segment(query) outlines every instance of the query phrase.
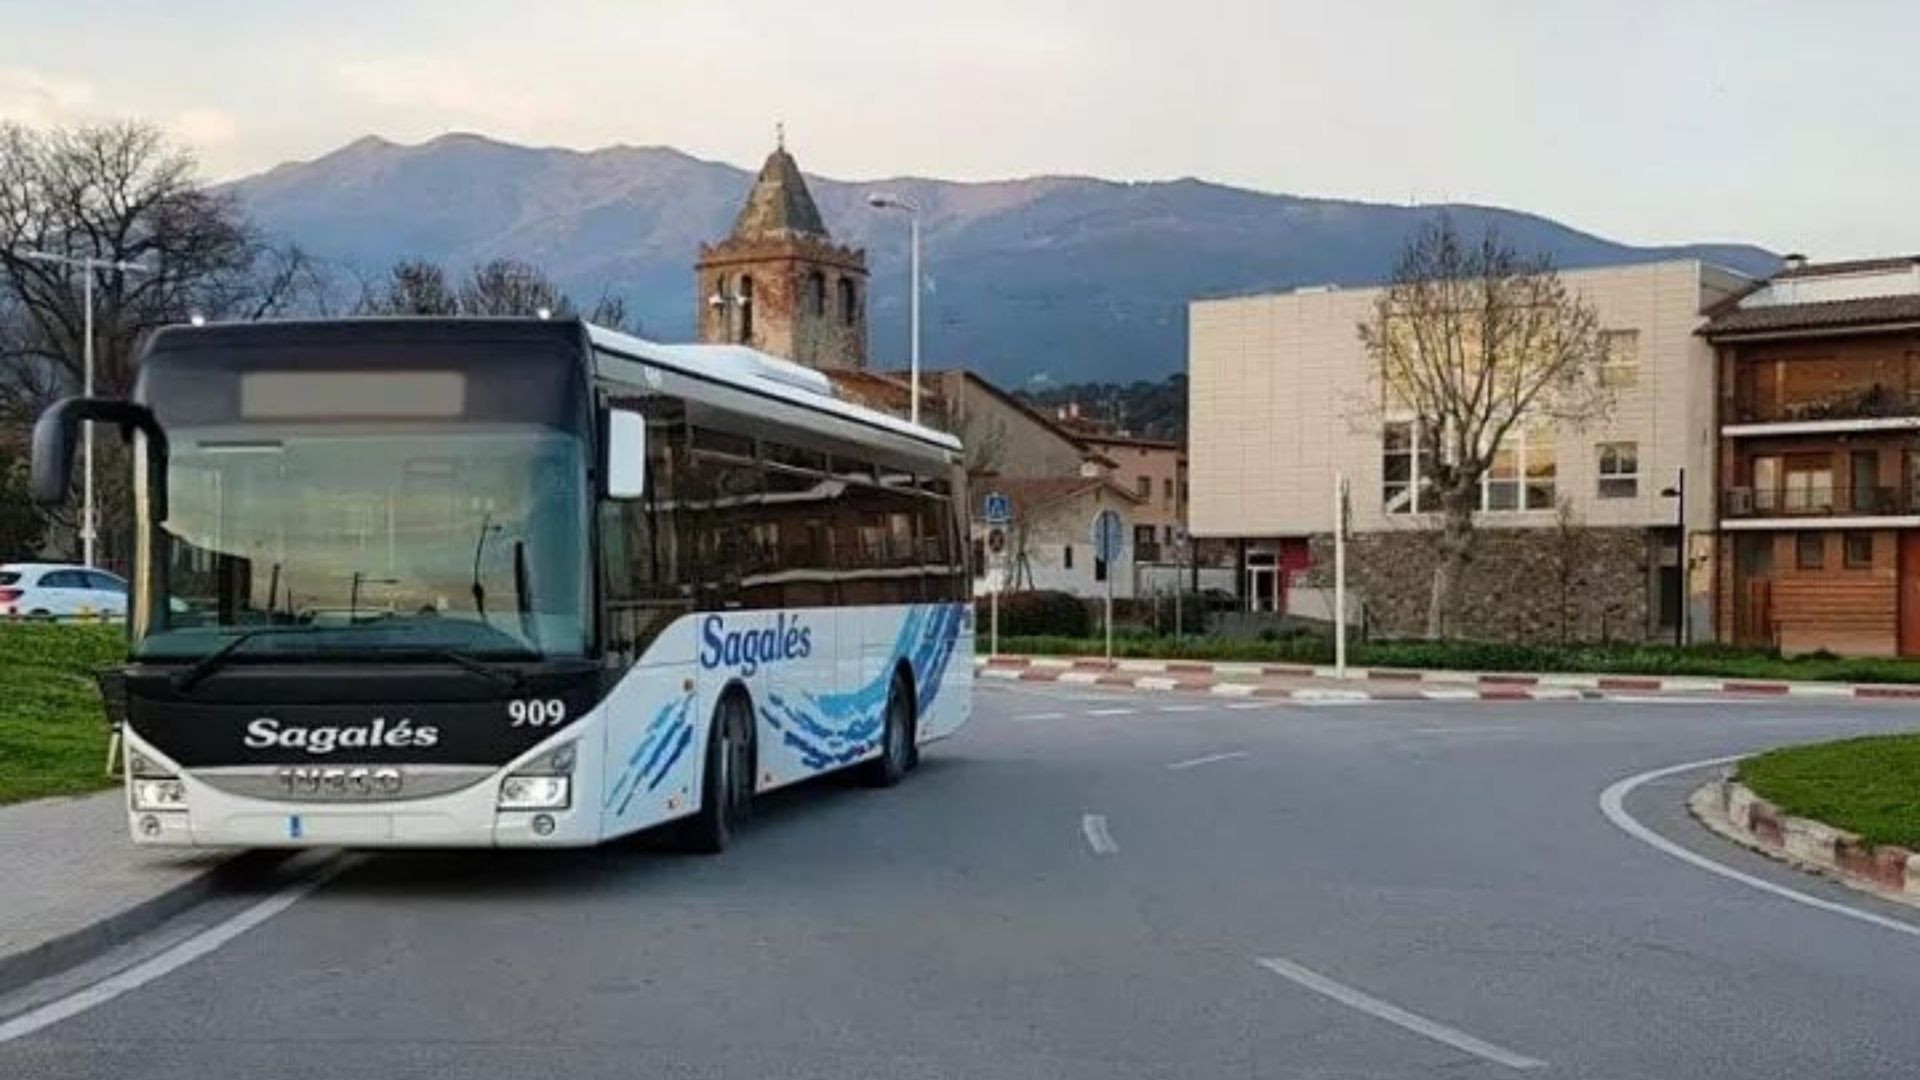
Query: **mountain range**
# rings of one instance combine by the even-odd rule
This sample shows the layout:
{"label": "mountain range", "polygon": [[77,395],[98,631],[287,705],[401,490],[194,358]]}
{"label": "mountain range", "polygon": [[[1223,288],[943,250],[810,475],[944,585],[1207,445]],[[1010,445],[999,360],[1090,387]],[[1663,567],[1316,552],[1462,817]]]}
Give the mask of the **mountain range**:
{"label": "mountain range", "polygon": [[[928,366],[968,365],[1007,385],[1157,379],[1185,367],[1185,303],[1194,297],[1312,285],[1360,285],[1383,280],[1409,233],[1444,209],[1469,234],[1493,224],[1516,250],[1548,253],[1561,268],[1692,256],[1752,274],[1777,266],[1773,253],[1745,244],[1627,245],[1521,211],[1460,204],[1401,206],[1258,192],[1196,180],[1125,182],[1064,175],[972,183],[920,178],[847,181],[809,175],[808,184],[835,238],[866,248],[870,262],[870,350],[878,366],[903,366],[907,353],[906,222],[867,206],[868,193],[887,190],[918,202],[923,222],[923,355]],[[692,336],[696,302],[691,266],[701,243],[726,235],[752,181],[754,172],[663,147],[614,146],[591,151],[520,146],[470,134],[451,134],[412,146],[368,136],[312,161],[291,162],[226,185],[262,227],[361,273],[378,272],[399,258],[422,257],[455,266],[502,255],[535,262],[578,299],[620,294],[648,337],[671,341]]]}

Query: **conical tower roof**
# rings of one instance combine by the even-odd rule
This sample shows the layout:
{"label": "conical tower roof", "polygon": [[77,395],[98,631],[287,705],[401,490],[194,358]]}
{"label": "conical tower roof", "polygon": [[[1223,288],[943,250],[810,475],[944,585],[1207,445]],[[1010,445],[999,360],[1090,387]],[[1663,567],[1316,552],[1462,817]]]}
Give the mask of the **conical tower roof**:
{"label": "conical tower roof", "polygon": [[776,148],[766,160],[730,234],[733,239],[750,240],[770,237],[804,235],[825,238],[829,235],[819,211],[792,156],[782,146]]}

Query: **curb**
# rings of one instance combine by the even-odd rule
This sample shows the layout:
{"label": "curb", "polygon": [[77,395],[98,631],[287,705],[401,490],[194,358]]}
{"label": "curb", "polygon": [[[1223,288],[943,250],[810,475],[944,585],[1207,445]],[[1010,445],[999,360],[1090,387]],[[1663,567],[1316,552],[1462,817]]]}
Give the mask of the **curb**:
{"label": "curb", "polygon": [[197,875],[93,923],[16,952],[0,956],[0,995],[86,962],[154,928],[226,888],[242,884],[285,860],[285,852],[259,851],[239,854],[215,865]]}
{"label": "curb", "polygon": [[1459,686],[1444,688],[1391,691],[1339,688],[1287,688],[1244,679],[1277,675],[1311,677],[1311,669],[1287,669],[1260,665],[1215,673],[1195,673],[1178,670],[1177,663],[1158,667],[1167,674],[1136,674],[1132,664],[1160,663],[1121,661],[1109,668],[1104,661],[1094,661],[1098,666],[1063,666],[1040,662],[1030,666],[976,661],[976,674],[982,678],[1023,682],[1047,682],[1153,691],[1189,692],[1225,697],[1317,703],[1379,701],[1506,702],[1568,701],[1605,698],[1602,691],[1562,686],[1521,686],[1489,685],[1483,688]]}
{"label": "curb", "polygon": [[[1737,696],[1775,696],[1830,699],[1920,700],[1920,685],[1858,684],[1584,674],[1517,674],[1348,667],[1344,680],[1404,684],[1437,684],[1447,689],[1400,692],[1351,691],[1354,700],[1561,700],[1596,697],[1615,692],[1710,694]],[[1342,678],[1335,668],[1302,665],[1166,660],[1006,655],[975,659],[976,672],[983,677],[1158,689],[1220,690],[1221,686],[1248,687],[1247,678]],[[1335,691],[1299,691],[1324,695]]]}
{"label": "curb", "polygon": [[1797,867],[1820,874],[1884,898],[1920,907],[1920,856],[1898,845],[1873,845],[1854,834],[1811,819],[1787,815],[1737,781],[1725,778],[1713,780],[1695,791],[1688,801],[1689,810],[1707,828],[1737,843]]}

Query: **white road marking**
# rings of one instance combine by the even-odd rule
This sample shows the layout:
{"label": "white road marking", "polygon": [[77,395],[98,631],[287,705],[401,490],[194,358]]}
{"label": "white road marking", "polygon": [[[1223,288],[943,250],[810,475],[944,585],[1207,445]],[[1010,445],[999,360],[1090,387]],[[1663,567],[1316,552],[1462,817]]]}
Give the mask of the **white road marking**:
{"label": "white road marking", "polygon": [[978,673],[979,677],[991,679],[1018,680],[1022,677],[1023,669],[1015,668],[1005,668],[989,667],[981,669]]}
{"label": "white road marking", "polygon": [[1412,1013],[1282,958],[1267,957],[1255,959],[1262,967],[1311,991],[1419,1035],[1488,1061],[1516,1070],[1543,1068],[1547,1063],[1484,1041],[1462,1031]]}
{"label": "white road marking", "polygon": [[1243,697],[1252,695],[1257,688],[1254,684],[1238,682],[1221,682],[1213,685],[1209,692],[1214,695]]}
{"label": "white road marking", "polygon": [[1291,700],[1297,704],[1313,706],[1345,706],[1367,704],[1373,699],[1368,692],[1357,690],[1308,688],[1292,692]]}
{"label": "white road marking", "polygon": [[1248,752],[1242,751],[1233,751],[1214,754],[1168,764],[1166,768],[1170,770],[1184,770],[1207,764],[1230,760],[1245,758],[1249,756]]}
{"label": "white road marking", "polygon": [[1082,831],[1093,853],[1100,855],[1118,854],[1119,849],[1109,831],[1106,817],[1102,815],[1088,814],[1082,817]]}
{"label": "white road marking", "polygon": [[0,1044],[19,1039],[108,1002],[168,974],[212,952],[288,908],[357,862],[358,856],[338,857],[312,874],[288,884],[266,898],[201,931],[147,959],[88,986],[0,1022]]}
{"label": "white road marking", "polygon": [[1116,708],[1090,709],[1084,713],[1088,716],[1109,716],[1130,715],[1136,713],[1138,709],[1127,707],[1129,708]]}
{"label": "white road marking", "polygon": [[1134,688],[1142,690],[1166,692],[1176,689],[1178,685],[1178,680],[1161,676],[1140,677],[1134,681]]}
{"label": "white road marking", "polygon": [[1042,712],[1018,715],[1012,718],[1018,721],[1056,720],[1064,718],[1065,714],[1061,712]]}
{"label": "white road marking", "polygon": [[1274,708],[1279,703],[1272,701],[1258,701],[1256,702],[1243,702],[1228,704],[1222,707],[1231,710],[1251,710]]}
{"label": "white road marking", "polygon": [[1624,809],[1624,800],[1636,789],[1646,783],[1677,774],[1738,761],[1747,755],[1730,755],[1655,769],[1622,779],[1606,788],[1599,797],[1599,808],[1611,823],[1635,838],[1667,854],[1714,874],[1794,902],[1914,937],[1920,937],[1920,926],[1801,892],[1716,862],[1660,835],[1630,816]]}
{"label": "white road marking", "polygon": [[1157,711],[1163,713],[1189,713],[1205,711],[1208,707],[1200,705],[1164,705],[1158,707]]}

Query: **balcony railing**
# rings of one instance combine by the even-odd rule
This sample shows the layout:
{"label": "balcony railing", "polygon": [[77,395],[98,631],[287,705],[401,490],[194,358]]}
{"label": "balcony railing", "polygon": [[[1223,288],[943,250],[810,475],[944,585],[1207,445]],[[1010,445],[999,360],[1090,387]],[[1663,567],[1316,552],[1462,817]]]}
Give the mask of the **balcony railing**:
{"label": "balcony railing", "polygon": [[1837,420],[1875,419],[1920,416],[1920,389],[1880,383],[1785,401],[1747,389],[1735,401],[1735,423],[1807,422]]}
{"label": "balcony railing", "polygon": [[1784,517],[1884,516],[1913,514],[1920,505],[1913,490],[1894,487],[1837,488],[1826,486],[1780,490],[1747,488],[1731,488],[1724,492],[1722,516],[1730,519]]}

